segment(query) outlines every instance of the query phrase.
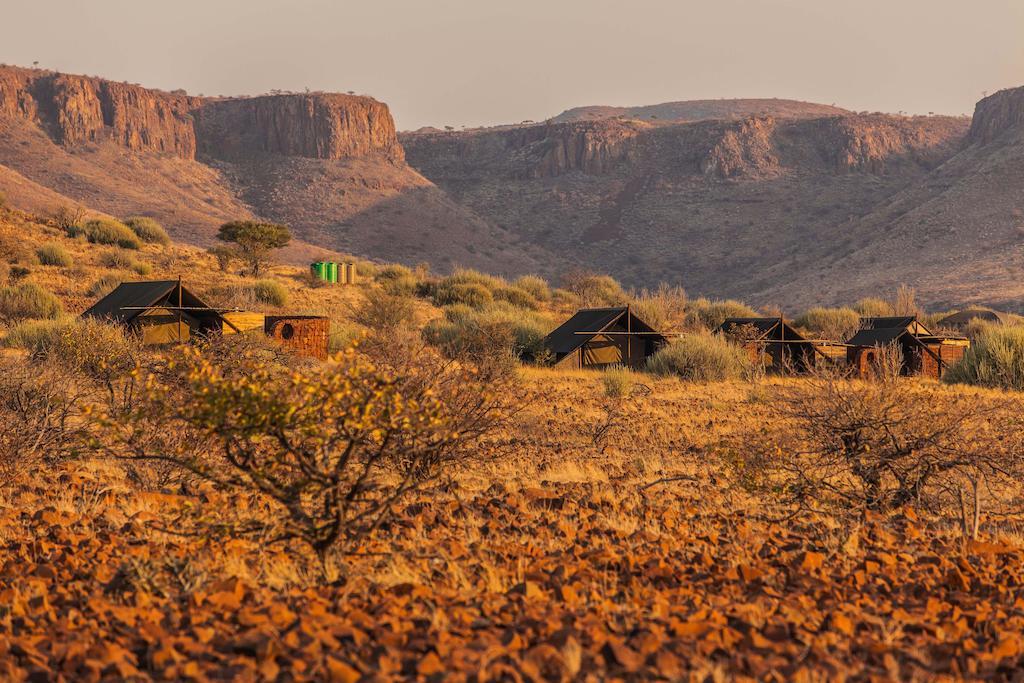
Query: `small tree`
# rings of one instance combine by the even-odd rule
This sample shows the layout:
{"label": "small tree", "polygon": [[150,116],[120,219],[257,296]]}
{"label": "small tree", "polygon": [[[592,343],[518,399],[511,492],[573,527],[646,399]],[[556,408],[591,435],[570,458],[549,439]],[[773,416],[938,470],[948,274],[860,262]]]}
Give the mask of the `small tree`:
{"label": "small tree", "polygon": [[290,243],[291,235],[289,229],[283,225],[253,221],[232,221],[221,226],[217,236],[220,240],[234,244],[238,257],[247,263],[251,275],[258,278],[269,261],[270,252],[283,247]]}

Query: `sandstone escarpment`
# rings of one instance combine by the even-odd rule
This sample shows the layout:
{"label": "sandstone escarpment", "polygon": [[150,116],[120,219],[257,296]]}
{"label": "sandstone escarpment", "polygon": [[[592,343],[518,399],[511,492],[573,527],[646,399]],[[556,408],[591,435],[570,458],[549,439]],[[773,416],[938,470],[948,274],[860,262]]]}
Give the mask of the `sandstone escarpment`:
{"label": "sandstone escarpment", "polygon": [[779,168],[779,160],[773,149],[772,135],[775,128],[775,119],[768,117],[751,117],[740,124],[729,127],[708,153],[701,164],[701,171],[706,177],[729,178],[741,176],[764,176],[777,172]]}
{"label": "sandstone escarpment", "polygon": [[56,143],[67,147],[109,141],[133,150],[166,153],[185,159],[194,159],[198,150],[209,157],[234,159],[260,153],[323,159],[379,157],[399,164],[405,159],[388,106],[367,97],[318,93],[227,99],[189,97],[96,78],[9,67],[0,69],[0,117],[24,120],[41,127]]}
{"label": "sandstone escarpment", "polygon": [[910,118],[882,115],[836,117],[793,124],[802,128],[801,135],[813,143],[836,172],[860,171],[875,174],[884,174],[893,158],[910,158],[925,166],[933,166],[951,156],[962,142],[965,120],[949,117],[918,117]]}
{"label": "sandstone escarpment", "polygon": [[358,157],[379,156],[398,163],[404,162],[404,153],[398,141],[393,120],[387,106],[371,98],[333,94],[294,94],[210,101],[194,111],[201,155],[232,159],[260,153],[321,159],[338,159]]}
{"label": "sandstone escarpment", "polygon": [[616,163],[628,158],[633,150],[631,143],[643,129],[642,125],[634,123],[601,122],[587,123],[563,124],[514,130],[506,133],[511,148],[526,151],[537,159],[526,172],[525,176],[535,178],[556,177],[571,171],[579,171],[589,174],[601,174],[606,172]]}
{"label": "sandstone escarpment", "polygon": [[990,143],[1006,131],[1024,125],[1024,86],[1000,91],[979,101],[976,106],[969,133],[968,139],[971,143],[986,144]]}
{"label": "sandstone escarpment", "polygon": [[150,150],[168,153],[190,160],[195,155],[196,139],[189,111],[200,99],[150,90],[137,86],[88,77],[3,67],[0,71],[0,112],[5,116],[23,119],[39,125],[58,144],[69,146],[109,139],[132,150]]}

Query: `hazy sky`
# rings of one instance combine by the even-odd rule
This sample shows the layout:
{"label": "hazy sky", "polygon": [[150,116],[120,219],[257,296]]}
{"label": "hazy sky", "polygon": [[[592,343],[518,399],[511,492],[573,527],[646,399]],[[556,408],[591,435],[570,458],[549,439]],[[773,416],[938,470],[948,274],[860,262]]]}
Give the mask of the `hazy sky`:
{"label": "hazy sky", "polygon": [[982,93],[1024,84],[1024,0],[498,0],[174,0],[4,0],[0,61],[89,74],[166,89],[184,88],[194,94],[256,94],[274,89],[356,91],[388,102],[401,130],[427,125],[482,125],[542,119],[573,106],[592,104],[634,105],[685,99],[729,97],[775,97],[801,99],[861,110],[920,113],[970,113]]}

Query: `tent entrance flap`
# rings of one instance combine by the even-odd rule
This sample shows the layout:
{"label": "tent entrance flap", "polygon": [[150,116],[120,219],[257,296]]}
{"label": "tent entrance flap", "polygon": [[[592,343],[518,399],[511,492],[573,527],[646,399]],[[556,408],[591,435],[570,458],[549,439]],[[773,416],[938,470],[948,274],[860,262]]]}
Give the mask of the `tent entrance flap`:
{"label": "tent entrance flap", "polygon": [[598,335],[586,343],[582,349],[582,366],[587,367],[616,364],[621,364],[625,362],[624,347],[624,341]]}

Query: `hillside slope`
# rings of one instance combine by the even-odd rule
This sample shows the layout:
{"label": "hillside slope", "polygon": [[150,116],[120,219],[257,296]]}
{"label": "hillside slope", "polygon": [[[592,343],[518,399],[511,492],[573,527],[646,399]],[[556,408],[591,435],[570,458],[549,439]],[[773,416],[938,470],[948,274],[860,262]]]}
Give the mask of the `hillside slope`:
{"label": "hillside slope", "polygon": [[812,118],[851,114],[846,110],[835,106],[776,98],[750,99],[723,99],[710,100],[690,100],[629,107],[606,106],[600,105],[576,107],[563,112],[551,119],[552,123],[561,123],[619,118],[643,120],[653,122],[688,122],[712,119],[723,120],[740,119],[752,116],[771,116],[781,118]]}
{"label": "hillside slope", "polygon": [[[462,264],[499,272],[542,270],[542,264],[525,249],[510,248],[511,237],[448,199],[441,191],[407,165],[387,106],[368,97],[317,93],[226,99],[192,97],[87,77],[8,67],[0,68],[0,163],[35,185],[112,215],[148,214],[164,222],[174,237],[199,245],[210,244],[217,227],[226,220],[257,216],[289,223],[299,241],[289,257],[300,261],[327,248],[392,260],[429,261],[442,268]],[[14,205],[38,208],[40,192],[21,192],[14,185],[8,196]]]}
{"label": "hillside slope", "polygon": [[574,264],[607,271],[631,285],[646,286],[662,281],[684,284],[691,293],[748,298],[758,303],[797,306],[814,301],[819,291],[790,289],[782,301],[779,287],[813,271],[823,277],[822,260],[831,261],[864,246],[876,236],[859,231],[859,221],[898,194],[914,186],[959,150],[969,125],[965,118],[847,115],[822,118],[749,117],[742,120],[653,125],[647,122],[612,119],[462,133],[414,133],[400,136],[411,164],[469,208]]}

